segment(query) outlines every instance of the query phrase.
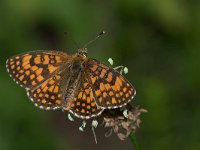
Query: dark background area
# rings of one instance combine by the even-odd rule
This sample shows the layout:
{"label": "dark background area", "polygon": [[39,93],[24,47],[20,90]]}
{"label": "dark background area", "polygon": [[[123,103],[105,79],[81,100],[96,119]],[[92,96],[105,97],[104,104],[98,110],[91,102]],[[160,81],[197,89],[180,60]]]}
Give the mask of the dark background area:
{"label": "dark background area", "polygon": [[[170,0],[115,0],[108,1],[102,0],[90,0],[86,1],[68,0],[53,1],[45,0],[1,0],[0,3],[0,150],[21,150],[26,149],[33,150],[37,149],[60,150],[78,150],[82,149],[93,150],[105,150],[112,149],[116,150],[127,149],[134,149],[129,138],[125,142],[119,141],[114,133],[109,139],[104,137],[105,130],[100,127],[97,128],[96,132],[99,144],[95,144],[89,123],[85,132],[80,132],[77,128],[81,125],[81,121],[70,122],[65,113],[57,111],[53,112],[41,110],[37,108],[29,101],[24,90],[12,81],[7,72],[5,67],[6,59],[14,55],[33,50],[44,49],[59,49],[72,54],[76,52],[77,48],[69,38],[73,39],[81,46],[96,36],[100,31],[105,30],[107,34],[97,41],[88,46],[89,57],[95,58],[106,63],[109,57],[113,57],[115,65],[124,65],[129,68],[129,72],[126,76],[137,89],[137,94],[132,103],[140,106],[150,111],[142,115],[142,123],[140,129],[137,130],[136,136],[142,150],[175,150],[179,149],[184,150],[200,150],[200,98],[199,94],[200,86],[200,1]],[[65,31],[69,34],[67,36],[63,35]]]}

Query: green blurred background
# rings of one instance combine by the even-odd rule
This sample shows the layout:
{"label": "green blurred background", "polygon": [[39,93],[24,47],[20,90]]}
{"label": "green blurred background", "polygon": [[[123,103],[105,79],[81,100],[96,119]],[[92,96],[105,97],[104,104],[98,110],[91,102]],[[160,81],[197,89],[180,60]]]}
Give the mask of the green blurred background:
{"label": "green blurred background", "polygon": [[[97,41],[88,46],[89,56],[106,63],[109,57],[113,57],[115,65],[126,65],[129,69],[129,73],[127,77],[134,85],[137,90],[137,95],[132,104],[139,105],[150,112],[142,115],[142,124],[140,129],[136,133],[141,149],[146,150],[200,150],[200,98],[199,94],[200,86],[200,1],[170,0],[112,0],[108,1],[104,0],[89,0],[85,1],[69,0],[52,1],[48,0],[0,0],[0,6],[0,113],[0,150],[23,150],[27,149],[32,150],[38,149],[59,150],[78,150],[82,149],[93,150],[105,150],[112,149],[116,150],[127,149],[134,149],[129,138],[122,143],[114,134],[109,138],[104,138],[105,131],[100,126],[96,131],[99,144],[96,146],[89,124],[85,133],[79,132],[80,121],[71,122],[67,119],[66,114],[58,111],[54,112],[40,110],[33,105],[28,99],[24,90],[12,81],[7,72],[5,65],[6,59],[13,55],[38,49],[55,49],[64,50],[69,53],[75,53],[77,48],[69,38],[73,39],[81,46],[97,35],[100,31],[104,30],[108,33]],[[69,34],[67,36],[63,35],[65,31]]]}

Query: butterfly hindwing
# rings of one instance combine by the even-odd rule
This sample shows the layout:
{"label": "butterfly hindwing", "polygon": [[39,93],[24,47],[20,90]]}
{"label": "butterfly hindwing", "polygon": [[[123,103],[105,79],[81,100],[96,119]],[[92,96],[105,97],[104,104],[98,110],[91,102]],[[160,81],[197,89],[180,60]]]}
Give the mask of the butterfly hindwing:
{"label": "butterfly hindwing", "polygon": [[77,89],[78,91],[73,101],[74,101],[71,105],[71,107],[70,112],[76,116],[83,119],[88,119],[92,117],[95,117],[101,114],[103,110],[102,108],[96,106],[96,103],[95,103],[93,94],[92,89],[90,85],[90,84],[84,74],[81,79],[80,85],[78,89]]}
{"label": "butterfly hindwing", "polygon": [[62,100],[63,92],[62,94],[63,89],[63,85],[62,87],[64,81],[62,80],[62,76],[64,76],[64,71],[65,70],[61,71],[55,75],[48,79],[38,87],[39,88],[27,90],[27,94],[30,99],[34,102],[35,106],[39,107],[39,108],[48,110],[53,109],[57,109],[62,108]]}
{"label": "butterfly hindwing", "polygon": [[117,71],[111,68],[106,65],[101,63],[98,61],[94,59],[89,59],[86,63],[85,71],[86,71],[88,79],[89,79],[92,86],[92,88],[97,105],[103,108],[117,108],[125,105],[132,100],[134,96],[136,91],[126,78]]}

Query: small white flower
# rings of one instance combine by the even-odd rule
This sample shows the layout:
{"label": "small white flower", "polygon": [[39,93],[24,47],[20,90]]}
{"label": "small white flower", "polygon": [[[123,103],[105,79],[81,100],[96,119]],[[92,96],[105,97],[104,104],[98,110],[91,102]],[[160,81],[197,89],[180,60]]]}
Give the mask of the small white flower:
{"label": "small white flower", "polygon": [[69,112],[68,114],[68,118],[70,121],[74,121],[74,120],[70,114]]}
{"label": "small white flower", "polygon": [[113,65],[113,59],[111,58],[109,58],[108,61],[110,64],[111,65]]}
{"label": "small white flower", "polygon": [[83,132],[86,125],[86,121],[85,120],[81,123],[83,124],[79,127],[79,131],[82,131]]}
{"label": "small white flower", "polygon": [[86,121],[84,119],[82,123],[83,124],[79,127],[79,131],[82,131],[83,132],[86,125]]}
{"label": "small white flower", "polygon": [[92,125],[95,129],[98,125],[98,121],[97,120],[94,120],[92,121]]}
{"label": "small white flower", "polygon": [[84,130],[82,126],[80,126],[79,129],[79,131],[84,132]]}
{"label": "small white flower", "polygon": [[123,114],[125,118],[128,118],[128,110],[127,109],[123,111]]}
{"label": "small white flower", "polygon": [[82,123],[82,127],[85,128],[86,124],[86,123],[85,119]]}
{"label": "small white flower", "polygon": [[124,67],[124,73],[127,74],[128,72],[128,68],[126,67]]}

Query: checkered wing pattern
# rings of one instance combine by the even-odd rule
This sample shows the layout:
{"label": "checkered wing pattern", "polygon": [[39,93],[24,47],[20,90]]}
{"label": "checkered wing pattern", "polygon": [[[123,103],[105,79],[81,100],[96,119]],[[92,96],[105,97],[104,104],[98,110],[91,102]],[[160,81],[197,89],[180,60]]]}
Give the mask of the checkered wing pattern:
{"label": "checkered wing pattern", "polygon": [[53,76],[49,78],[37,88],[35,89],[33,89],[27,90],[27,94],[30,99],[34,102],[35,106],[36,106],[42,109],[46,109],[46,110],[62,108],[62,100],[63,94],[62,92],[64,91],[63,87],[64,87],[63,82],[62,78],[64,75],[64,70],[61,71]]}
{"label": "checkered wing pattern", "polygon": [[13,57],[7,60],[7,67],[8,71],[13,79],[22,86],[26,88],[31,88],[39,86],[42,83],[53,75],[56,71],[60,69],[62,65],[64,65],[68,59],[68,55],[64,53],[56,51],[31,51],[33,52],[26,53],[19,55]]}
{"label": "checkered wing pattern", "polygon": [[95,99],[97,105],[103,108],[107,108],[109,109],[121,107],[125,105],[132,100],[136,92],[134,88],[126,78],[117,71],[101,63],[97,60],[93,59],[88,59],[88,60],[85,65],[85,71],[87,74],[87,76],[90,81]]}
{"label": "checkered wing pattern", "polygon": [[35,104],[37,106],[41,108],[48,109],[54,109],[59,108],[59,107],[61,103],[61,97],[62,91],[60,86],[61,82],[61,78],[64,74],[64,71],[66,67],[69,60],[69,56],[66,54],[61,52],[55,51],[34,51],[32,52],[31,52],[15,56],[7,60],[7,67],[8,71],[13,79],[23,87],[26,88],[29,97]]}
{"label": "checkered wing pattern", "polygon": [[74,101],[71,105],[71,107],[70,112],[76,116],[83,119],[88,119],[92,117],[95,117],[101,114],[103,110],[103,109],[99,107],[97,108],[96,104],[95,103],[93,94],[92,89],[89,83],[87,78],[86,78],[84,74],[81,79],[80,85],[78,89],[76,90],[78,91],[74,99]]}

